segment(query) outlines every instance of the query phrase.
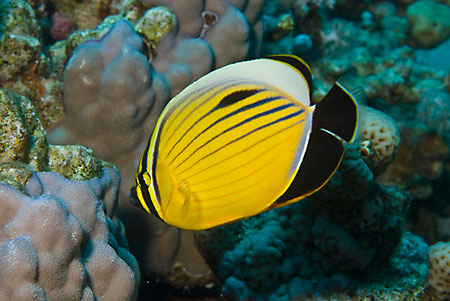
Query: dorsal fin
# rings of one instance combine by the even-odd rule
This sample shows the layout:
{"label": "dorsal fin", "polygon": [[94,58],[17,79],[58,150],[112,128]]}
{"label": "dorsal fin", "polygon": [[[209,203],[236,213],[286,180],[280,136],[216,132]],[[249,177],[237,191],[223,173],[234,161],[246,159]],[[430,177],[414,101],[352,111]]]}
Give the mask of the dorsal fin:
{"label": "dorsal fin", "polygon": [[312,92],[312,75],[311,70],[308,64],[303,60],[301,58],[294,55],[284,54],[280,54],[282,55],[271,55],[264,57],[266,58],[282,62],[297,70],[302,76],[304,78],[308,85],[309,93],[310,98],[311,98]]}

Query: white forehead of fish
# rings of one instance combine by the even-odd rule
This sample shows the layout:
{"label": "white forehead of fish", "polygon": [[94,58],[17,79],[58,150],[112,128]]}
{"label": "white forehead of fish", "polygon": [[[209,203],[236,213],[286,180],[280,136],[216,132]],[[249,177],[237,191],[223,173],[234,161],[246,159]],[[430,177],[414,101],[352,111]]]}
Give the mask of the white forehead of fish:
{"label": "white forehead of fish", "polygon": [[254,81],[260,81],[269,85],[276,87],[292,97],[304,105],[308,107],[311,105],[309,95],[308,85],[306,81],[299,71],[284,63],[270,59],[257,59],[255,60],[247,61],[231,64],[216,70],[199,79],[195,84],[202,86],[208,86],[215,83],[232,79],[238,79]]}

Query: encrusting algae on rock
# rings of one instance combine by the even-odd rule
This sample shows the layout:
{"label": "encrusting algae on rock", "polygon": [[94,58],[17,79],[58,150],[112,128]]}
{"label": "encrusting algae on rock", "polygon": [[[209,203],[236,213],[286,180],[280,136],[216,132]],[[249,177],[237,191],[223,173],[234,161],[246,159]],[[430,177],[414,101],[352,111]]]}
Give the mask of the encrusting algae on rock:
{"label": "encrusting algae on rock", "polygon": [[43,33],[40,24],[32,7],[27,2],[20,0],[15,1],[7,0],[0,3],[0,53],[2,54],[0,58],[0,86],[4,87],[21,94],[32,100],[43,126],[47,128],[61,120],[63,108],[62,99],[62,86],[52,62],[47,56],[43,54],[44,47],[42,37]]}
{"label": "encrusting algae on rock", "polygon": [[103,167],[113,167],[113,165],[105,162],[94,157],[92,151],[82,146],[60,146],[48,144],[45,131],[30,100],[7,89],[0,89],[0,178],[4,182],[22,190],[26,182],[34,173],[44,171],[57,171],[70,180],[85,180],[101,176]]}
{"label": "encrusting algae on rock", "polygon": [[161,6],[157,7],[154,7],[146,11],[144,15],[138,22],[135,26],[135,29],[138,34],[142,36],[144,43],[150,48],[149,55],[153,55],[152,53],[154,49],[159,42],[164,36],[170,32],[177,23],[176,17],[168,8]]}

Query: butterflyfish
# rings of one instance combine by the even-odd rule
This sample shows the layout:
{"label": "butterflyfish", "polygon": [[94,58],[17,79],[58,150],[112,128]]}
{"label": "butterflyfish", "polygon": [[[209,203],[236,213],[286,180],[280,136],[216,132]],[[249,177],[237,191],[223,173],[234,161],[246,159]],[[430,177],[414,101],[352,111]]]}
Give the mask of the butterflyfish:
{"label": "butterflyfish", "polygon": [[301,59],[292,55],[276,55],[263,58],[231,64],[216,70],[202,77],[184,89],[167,104],[159,118],[140,161],[135,181],[130,193],[130,201],[169,224],[183,229],[200,230],[230,223],[258,214],[264,211],[294,203],[310,195],[323,187],[337,169],[344,154],[343,143],[351,142],[354,138],[358,121],[358,109],[356,101],[350,90],[338,81],[318,105],[311,105],[312,77],[310,67]]}

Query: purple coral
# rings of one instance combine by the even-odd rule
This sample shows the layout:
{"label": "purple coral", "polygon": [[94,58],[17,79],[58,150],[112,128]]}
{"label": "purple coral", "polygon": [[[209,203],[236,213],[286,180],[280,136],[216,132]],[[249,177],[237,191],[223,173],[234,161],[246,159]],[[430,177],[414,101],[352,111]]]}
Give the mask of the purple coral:
{"label": "purple coral", "polygon": [[155,76],[146,58],[141,52],[143,48],[142,40],[128,21],[120,21],[100,40],[91,40],[86,42],[78,47],[69,61],[64,74],[64,96],[66,113],[66,119],[63,126],[69,139],[63,142],[76,142],[92,147],[104,159],[117,159],[118,154],[133,150],[147,133],[141,131],[141,126],[157,98],[166,98],[165,84]]}
{"label": "purple coral", "polygon": [[104,169],[102,178],[98,178],[87,181],[71,181],[54,172],[38,173],[29,180],[26,186],[27,195],[8,185],[0,184],[0,300],[77,300],[84,299],[129,300],[135,299],[140,275],[136,260],[129,252],[122,225],[115,215],[120,177],[117,171],[112,169]]}

